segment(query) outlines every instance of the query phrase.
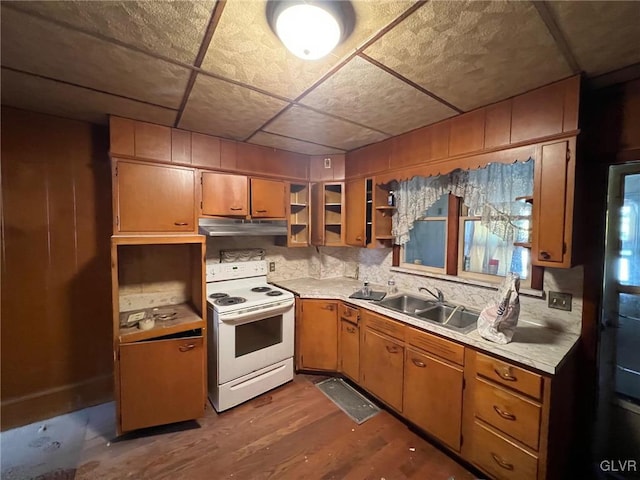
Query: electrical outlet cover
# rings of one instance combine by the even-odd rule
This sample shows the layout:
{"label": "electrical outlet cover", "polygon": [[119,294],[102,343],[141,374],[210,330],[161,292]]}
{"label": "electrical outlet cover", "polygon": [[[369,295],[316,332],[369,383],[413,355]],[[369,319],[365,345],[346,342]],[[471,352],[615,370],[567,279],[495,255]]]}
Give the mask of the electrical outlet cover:
{"label": "electrical outlet cover", "polygon": [[548,298],[548,307],[551,308],[567,311],[571,311],[572,307],[572,294],[557,292],[551,292],[550,290]]}

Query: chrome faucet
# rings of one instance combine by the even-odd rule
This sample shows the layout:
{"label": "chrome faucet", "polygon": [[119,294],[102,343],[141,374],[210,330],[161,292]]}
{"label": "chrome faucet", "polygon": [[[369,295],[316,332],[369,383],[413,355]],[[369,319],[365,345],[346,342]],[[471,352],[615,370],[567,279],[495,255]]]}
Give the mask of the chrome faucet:
{"label": "chrome faucet", "polygon": [[441,303],[444,303],[444,296],[443,292],[439,289],[435,287],[436,294],[432,291],[426,287],[421,287],[417,290],[421,291],[425,291],[427,292],[435,298]]}

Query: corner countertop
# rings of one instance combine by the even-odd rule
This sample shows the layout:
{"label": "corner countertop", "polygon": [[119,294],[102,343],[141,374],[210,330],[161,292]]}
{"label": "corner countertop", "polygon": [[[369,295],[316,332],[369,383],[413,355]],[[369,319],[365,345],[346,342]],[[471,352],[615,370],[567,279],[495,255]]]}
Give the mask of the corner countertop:
{"label": "corner countertop", "polygon": [[[361,282],[349,278],[339,277],[324,279],[302,278],[271,282],[304,298],[330,299],[341,300],[353,305],[378,313],[402,322],[440,335],[475,348],[519,363],[549,374],[555,374],[565,358],[578,341],[579,335],[546,328],[527,322],[526,319],[520,318],[512,343],[506,345],[496,344],[482,338],[476,330],[466,334],[457,332],[442,326],[379,306],[370,301],[347,298],[362,286]],[[385,290],[384,287],[372,285],[372,290]],[[414,292],[398,291],[399,294],[405,293],[415,295]]]}

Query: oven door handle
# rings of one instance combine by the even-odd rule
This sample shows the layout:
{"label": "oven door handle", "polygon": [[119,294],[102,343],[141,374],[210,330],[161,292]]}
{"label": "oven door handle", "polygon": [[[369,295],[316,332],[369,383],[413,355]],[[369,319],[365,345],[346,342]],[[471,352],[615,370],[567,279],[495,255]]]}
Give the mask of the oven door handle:
{"label": "oven door handle", "polygon": [[250,309],[240,309],[236,311],[222,314],[219,315],[219,320],[226,324],[240,325],[268,318],[285,312],[293,308],[295,302],[292,298],[292,300],[267,308],[258,308],[254,310]]}

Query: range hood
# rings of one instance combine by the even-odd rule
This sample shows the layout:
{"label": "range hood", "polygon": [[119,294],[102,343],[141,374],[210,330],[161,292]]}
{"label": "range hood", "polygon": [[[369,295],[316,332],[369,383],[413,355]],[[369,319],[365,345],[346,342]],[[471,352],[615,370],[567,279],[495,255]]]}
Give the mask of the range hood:
{"label": "range hood", "polygon": [[259,220],[255,219],[251,220],[239,219],[219,219],[199,218],[199,234],[215,237],[236,236],[272,236],[287,235],[288,231],[287,222],[284,220]]}

